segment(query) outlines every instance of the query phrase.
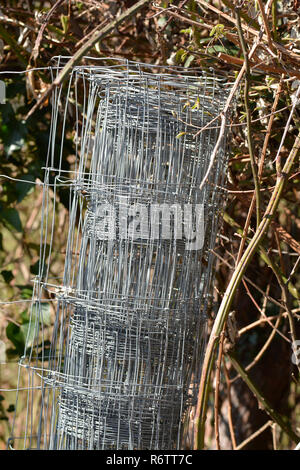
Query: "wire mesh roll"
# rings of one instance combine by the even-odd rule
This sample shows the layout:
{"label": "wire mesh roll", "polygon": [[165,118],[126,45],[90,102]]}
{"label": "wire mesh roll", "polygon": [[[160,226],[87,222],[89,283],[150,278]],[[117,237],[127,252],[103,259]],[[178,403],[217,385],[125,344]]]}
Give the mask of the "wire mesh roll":
{"label": "wire mesh roll", "polygon": [[[213,271],[213,256],[211,252],[216,239],[224,176],[226,167],[224,139],[213,163],[211,157],[218,135],[218,126],[209,126],[210,121],[221,112],[228,91],[222,81],[203,72],[193,77],[181,70],[154,73],[153,67],[127,63],[112,67],[102,66],[76,68],[73,79],[84,81],[85,89],[80,118],[77,113],[76,133],[80,142],[76,163],[69,187],[70,197],[70,219],[64,273],[57,299],[57,315],[53,330],[49,360],[41,377],[43,391],[42,410],[37,432],[44,439],[38,439],[38,448],[63,449],[170,449],[182,446],[182,424],[195,402],[198,386]],[[44,288],[48,281],[41,276],[40,282]],[[52,106],[59,106],[59,95]],[[53,170],[54,162],[47,164]],[[54,132],[51,139],[58,140]],[[61,177],[60,166],[56,173]]]}

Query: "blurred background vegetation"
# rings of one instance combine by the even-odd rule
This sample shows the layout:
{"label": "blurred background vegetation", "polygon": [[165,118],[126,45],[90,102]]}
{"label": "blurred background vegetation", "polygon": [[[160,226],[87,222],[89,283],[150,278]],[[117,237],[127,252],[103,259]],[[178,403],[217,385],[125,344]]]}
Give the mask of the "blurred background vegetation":
{"label": "blurred background vegetation", "polygon": [[[300,0],[247,1],[221,0],[150,1],[136,14],[91,48],[88,55],[94,57],[119,57],[155,64],[180,65],[186,67],[214,68],[233,81],[243,64],[244,53],[238,32],[235,6],[239,6],[245,45],[248,52],[258,37],[260,43],[250,62],[248,109],[243,96],[244,81],[230,122],[227,199],[220,236],[215,251],[217,262],[214,289],[214,304],[211,311],[210,327],[237,261],[255,230],[256,221],[252,203],[254,188],[249,141],[250,132],[259,179],[262,211],[266,206],[278,177],[275,158],[293,103],[295,108],[280,155],[282,165],[292,149],[300,124],[296,92],[300,82]],[[247,449],[291,449],[296,445],[279,425],[271,421],[246,383],[234,370],[227,352],[234,350],[244,368],[274,408],[296,433],[300,434],[299,372],[292,360],[292,352],[289,315],[293,316],[297,337],[300,338],[299,275],[300,182],[299,159],[297,157],[286,182],[277,213],[264,240],[251,262],[235,296],[229,323],[226,330],[220,378],[211,384],[206,432],[206,447],[228,449],[241,445]],[[49,85],[48,75],[41,70],[18,75],[1,74],[6,84],[6,103],[0,105],[0,175],[0,202],[0,279],[1,301],[25,300],[14,304],[0,304],[0,335],[1,389],[12,388],[16,386],[16,362],[24,350],[24,341],[30,325],[26,304],[32,293],[32,278],[38,273],[40,224],[42,189],[37,183],[42,181],[47,148],[51,114],[50,101],[46,100],[29,118],[24,119]],[[96,30],[107,25],[136,2],[132,0],[109,1],[95,0],[80,1],[70,0],[47,1],[23,0],[0,1],[0,73],[48,66],[55,55],[73,56]],[[15,393],[0,392],[0,448],[5,449],[14,410]],[[59,232],[55,238],[56,253],[63,253],[66,240],[65,230],[68,213],[66,195],[61,189],[56,196],[59,207]],[[74,144],[72,135],[67,133],[69,139],[64,148],[64,165],[67,170],[74,160]],[[51,269],[54,276],[61,270],[59,256]],[[251,130],[246,123],[247,111],[251,116]],[[217,429],[214,423],[216,413],[219,417]],[[262,16],[261,5],[267,10]],[[8,177],[26,181],[12,181]]]}

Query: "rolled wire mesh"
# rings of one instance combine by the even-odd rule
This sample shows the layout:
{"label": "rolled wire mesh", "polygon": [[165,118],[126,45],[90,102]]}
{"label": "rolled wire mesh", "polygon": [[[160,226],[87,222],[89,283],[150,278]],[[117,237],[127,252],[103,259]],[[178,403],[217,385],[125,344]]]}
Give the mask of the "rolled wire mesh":
{"label": "rolled wire mesh", "polygon": [[[34,281],[34,299],[31,310],[31,320],[35,327],[34,340],[27,341],[26,354],[21,358],[19,374],[27,373],[29,380],[26,403],[27,411],[24,434],[20,438],[25,448],[63,449],[170,449],[183,446],[183,424],[188,422],[189,410],[196,402],[213,273],[213,256],[211,252],[216,240],[226,162],[224,139],[208,174],[211,156],[219,134],[218,126],[208,125],[223,109],[228,89],[219,77],[199,71],[193,76],[183,69],[169,70],[123,61],[117,64],[74,67],[65,99],[62,86],[55,90],[52,99],[52,120],[48,155],[45,171],[41,240],[41,260],[39,274]],[[52,249],[56,223],[56,189],[62,184],[69,193],[69,216],[68,237],[62,279],[51,279],[49,274],[54,255]],[[49,347],[45,348],[46,340],[42,307],[45,293],[55,296],[56,314]],[[74,123],[73,138],[76,144],[76,158],[72,171],[63,169],[66,123],[70,116]],[[53,78],[63,63],[59,57],[52,70]],[[10,443],[17,439],[13,429]],[[196,132],[208,124],[202,132]]]}

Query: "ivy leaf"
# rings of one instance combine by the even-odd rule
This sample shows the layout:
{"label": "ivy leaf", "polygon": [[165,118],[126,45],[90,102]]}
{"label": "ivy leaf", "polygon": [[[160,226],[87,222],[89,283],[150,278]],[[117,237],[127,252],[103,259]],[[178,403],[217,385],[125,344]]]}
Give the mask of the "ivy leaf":
{"label": "ivy leaf", "polygon": [[16,349],[19,354],[23,354],[25,346],[25,340],[23,330],[22,332],[21,327],[11,322],[7,325],[6,330],[6,335],[8,339],[12,342]]}
{"label": "ivy leaf", "polygon": [[33,290],[32,286],[28,285],[19,285],[15,286],[18,287],[21,291],[21,298],[24,299],[30,299],[32,298]]}
{"label": "ivy leaf", "polygon": [[[21,202],[28,194],[28,193],[32,192],[34,185],[35,180],[34,176],[30,174],[19,176],[18,179],[24,180],[24,182],[18,181],[15,186],[16,191],[17,195],[17,202]],[[27,181],[32,181],[33,183],[34,184],[32,184]]]}
{"label": "ivy leaf", "polygon": [[30,272],[35,275],[38,275],[39,273],[39,268],[40,260],[37,260],[35,263],[30,266]]}
{"label": "ivy leaf", "polygon": [[24,345],[26,341],[26,347],[28,347],[32,346],[33,343],[36,336],[37,330],[35,321],[32,321],[21,325],[21,327],[20,328],[24,338]]}
{"label": "ivy leaf", "polygon": [[2,269],[1,274],[6,284],[9,284],[14,277],[14,274],[13,276],[12,271],[7,270],[3,270]]}
{"label": "ivy leaf", "polygon": [[42,324],[48,326],[51,324],[51,315],[50,304],[48,303],[40,303],[36,302],[32,307],[31,313],[31,317],[32,321],[37,321]]}
{"label": "ivy leaf", "polygon": [[20,150],[23,146],[25,142],[25,137],[27,133],[27,129],[25,125],[17,121],[16,122],[13,130],[4,141],[4,148],[6,153],[8,157],[12,155],[14,151]]}
{"label": "ivy leaf", "polygon": [[7,103],[7,104],[1,106],[1,116],[2,120],[1,127],[1,139],[4,145],[4,149],[7,157],[10,157],[13,153],[13,152],[22,148],[25,142],[25,137],[27,136],[28,132],[27,126],[22,122],[18,121],[15,117],[15,112],[11,104]]}
{"label": "ivy leaf", "polygon": [[17,210],[13,208],[7,208],[9,209],[2,210],[0,214],[0,219],[9,230],[13,231],[22,232],[22,224]]}

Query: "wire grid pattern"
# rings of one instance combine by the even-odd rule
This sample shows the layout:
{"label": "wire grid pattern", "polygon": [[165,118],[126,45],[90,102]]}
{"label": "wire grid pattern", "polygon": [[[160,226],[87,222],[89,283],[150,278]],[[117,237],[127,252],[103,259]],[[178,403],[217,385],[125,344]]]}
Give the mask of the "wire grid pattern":
{"label": "wire grid pattern", "polygon": [[[45,172],[41,230],[41,258],[39,274],[34,281],[31,321],[34,326],[34,338],[27,338],[26,351],[19,364],[19,376],[27,376],[26,402],[27,412],[22,436],[15,436],[13,428],[10,447],[19,439],[23,448],[52,449],[171,449],[182,447],[183,424],[196,400],[205,338],[207,309],[210,303],[214,260],[211,252],[216,240],[219,210],[222,204],[222,193],[219,188],[223,183],[226,166],[224,139],[205,184],[199,189],[208,168],[212,151],[218,137],[218,128],[210,126],[195,137],[196,130],[206,125],[222,111],[228,91],[221,78],[198,71],[194,76],[182,69],[171,70],[121,60],[117,65],[81,66],[73,69],[65,98],[62,87],[55,88],[52,98],[52,121]],[[152,207],[182,207],[187,204],[192,205],[202,204],[204,234],[200,249],[186,249],[186,240],[164,233],[165,224],[169,223],[171,234],[175,234],[175,216],[164,220],[164,212],[159,213],[154,237],[145,212]],[[68,237],[62,278],[50,279],[50,267],[54,257],[52,249],[57,219],[56,190],[59,185],[64,185],[69,195],[69,216]],[[73,137],[76,147],[76,157],[73,170],[64,170],[63,159],[68,115],[72,115],[74,124]],[[50,344],[46,340],[47,325],[43,316],[43,299],[55,296],[56,313]],[[140,212],[140,226],[136,225],[131,214],[132,206]],[[64,62],[59,57],[51,71],[53,79]],[[104,224],[103,208],[110,209],[108,223]]]}

